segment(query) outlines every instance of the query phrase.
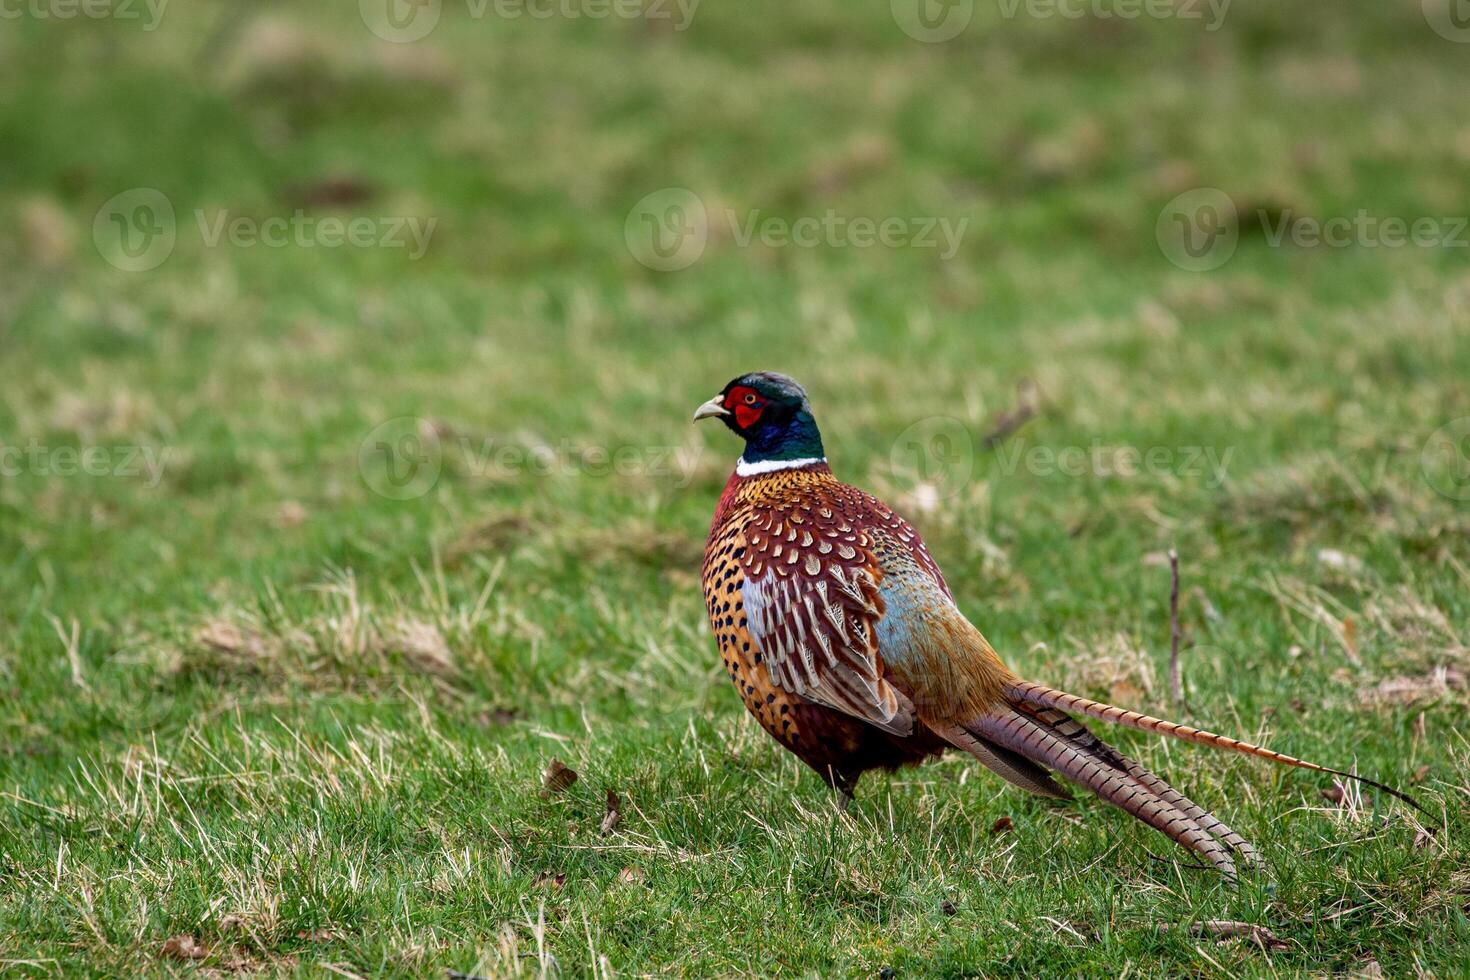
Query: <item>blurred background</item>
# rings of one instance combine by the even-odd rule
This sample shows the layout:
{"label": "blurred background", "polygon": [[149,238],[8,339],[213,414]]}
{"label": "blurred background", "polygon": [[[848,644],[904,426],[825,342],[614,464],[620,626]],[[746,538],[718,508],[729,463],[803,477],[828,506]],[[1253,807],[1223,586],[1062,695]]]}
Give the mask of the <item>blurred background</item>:
{"label": "blurred background", "polygon": [[[817,392],[834,448],[861,467],[879,417],[941,413],[975,424],[1010,405],[1017,380],[1028,376],[1076,422],[1169,434],[1176,423],[1216,442],[1252,425],[1251,398],[1266,398],[1328,442],[1318,391],[1349,406],[1376,397],[1406,425],[1450,420],[1465,406],[1416,378],[1418,365],[1444,363],[1448,290],[1462,286],[1467,248],[1447,247],[1295,246],[1279,222],[1429,217],[1447,242],[1466,203],[1470,127],[1460,99],[1470,46],[1436,19],[1433,0],[1288,11],[1261,4],[1158,4],[1160,15],[1125,18],[1027,0],[918,8],[655,6],[485,3],[239,4],[48,6],[50,0],[18,0],[6,20],[0,138],[5,363],[13,368],[0,407],[7,443],[150,446],[171,456],[156,493],[127,480],[82,479],[40,488],[28,473],[6,477],[7,540],[137,561],[137,578],[114,593],[126,608],[187,559],[229,578],[280,552],[351,557],[357,531],[473,513],[488,500],[543,498],[547,481],[479,481],[450,462],[432,500],[383,503],[363,494],[356,449],[375,423],[408,415],[523,447],[558,441],[703,446],[683,423],[689,401],[755,365],[787,369]],[[1198,265],[1170,239],[1182,228],[1212,247],[1211,193],[1227,194],[1242,216],[1236,244],[1227,234]],[[1277,373],[1201,390],[1249,358]],[[285,499],[316,518],[261,535]],[[779,236],[801,219],[827,224],[799,245]],[[898,221],[890,246],[850,226]]]}
{"label": "blurred background", "polygon": [[[1293,746],[1402,777],[1424,759],[1452,773],[1465,751],[1435,740],[1464,708],[1470,457],[1470,22],[1461,0],[1273,4],[1254,0],[900,0],[877,4],[627,0],[364,0],[360,3],[0,0],[0,789],[0,893],[13,956],[153,970],[165,938],[197,940],[204,964],[281,970],[323,948],[359,970],[514,964],[544,939],[569,967],[591,947],[616,968],[756,969],[676,876],[635,901],[556,882],[564,871],[615,880],[638,859],[567,851],[598,827],[602,782],[669,801],[643,838],[720,851],[750,804],[780,825],[788,793],[815,809],[819,787],[755,733],[727,689],[703,622],[697,571],[710,512],[739,449],[727,432],[689,426],[691,410],[744,370],[781,369],[809,387],[837,475],[885,495],[920,525],[965,608],[1018,665],[1059,685],[1163,710],[1168,547],[1183,554],[1191,683],[1206,720],[1247,732],[1294,696]],[[918,931],[881,948],[845,940],[850,903],[816,886],[805,913],[765,920],[793,970],[876,969],[898,955],[933,955]],[[550,753],[584,771],[586,818],[536,801]],[[760,916],[787,907],[780,886],[710,878],[690,887]],[[750,866],[824,877],[817,858],[778,832]],[[953,816],[977,808],[950,761],[941,786],[894,784]],[[1080,830],[1014,801],[1016,818],[1078,836],[1077,869],[1109,847],[1104,825]],[[1454,903],[1428,886],[1410,904],[1437,929]],[[963,969],[993,937],[935,940]],[[525,895],[565,907],[538,935]],[[332,862],[347,850],[378,872],[366,885]],[[1408,964],[1421,932],[1401,922],[1390,938]],[[1452,851],[1412,853],[1423,881]],[[1067,960],[1073,970],[1119,966],[1098,951]],[[1247,770],[1212,760],[1199,772],[1239,780]]]}

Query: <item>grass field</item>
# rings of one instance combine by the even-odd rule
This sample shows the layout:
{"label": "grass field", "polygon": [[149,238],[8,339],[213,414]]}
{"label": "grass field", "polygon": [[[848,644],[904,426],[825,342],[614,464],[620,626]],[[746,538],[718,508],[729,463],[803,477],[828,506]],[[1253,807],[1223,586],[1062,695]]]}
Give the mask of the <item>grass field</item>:
{"label": "grass field", "polygon": [[[36,0],[0,28],[0,975],[852,975],[1470,975],[1470,233],[1465,233],[1470,46],[1434,29],[1435,2],[1231,5],[1222,19],[1073,17],[981,2],[957,37],[931,44],[906,34],[887,4],[702,3],[689,16],[531,16],[452,2],[421,41],[380,41],[351,4],[196,2],[61,20]],[[736,373],[782,369],[808,385],[837,475],[883,495],[921,528],[964,609],[1015,667],[1040,681],[1168,717],[1169,547],[1181,554],[1186,721],[1405,785],[1436,817],[1306,774],[1113,730],[1117,742],[1258,842],[1271,870],[1232,889],[1163,839],[1088,798],[1064,806],[1021,795],[960,757],[862,783],[850,814],[745,715],[712,648],[697,579],[708,518],[739,447],[727,432],[690,426],[690,412]],[[1233,201],[1239,235],[1181,252],[1170,201]],[[1195,935],[1205,919],[1259,923],[1280,943]],[[862,246],[857,219],[892,220],[897,243]],[[564,792],[542,792],[553,758],[581,774]],[[338,244],[329,219],[364,219],[361,244]],[[1312,244],[1311,228],[1352,218],[1341,244]],[[1004,439],[986,439],[1020,403],[1036,411]],[[1392,218],[1429,240],[1392,246]]]}

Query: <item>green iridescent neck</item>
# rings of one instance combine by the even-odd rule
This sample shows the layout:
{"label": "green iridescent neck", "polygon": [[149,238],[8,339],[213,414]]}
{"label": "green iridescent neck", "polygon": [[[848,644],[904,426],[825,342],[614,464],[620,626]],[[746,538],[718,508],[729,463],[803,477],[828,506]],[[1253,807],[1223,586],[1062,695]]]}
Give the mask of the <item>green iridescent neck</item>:
{"label": "green iridescent neck", "polygon": [[820,459],[825,457],[825,452],[817,425],[812,415],[804,409],[798,409],[790,418],[780,425],[765,426],[747,440],[746,447],[742,457],[746,462],[753,463],[813,458]]}

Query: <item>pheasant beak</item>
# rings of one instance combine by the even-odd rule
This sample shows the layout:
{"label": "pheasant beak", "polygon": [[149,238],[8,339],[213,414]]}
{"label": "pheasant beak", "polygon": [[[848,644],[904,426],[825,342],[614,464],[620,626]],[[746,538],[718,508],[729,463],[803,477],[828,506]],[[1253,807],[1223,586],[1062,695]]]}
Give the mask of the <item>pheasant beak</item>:
{"label": "pheasant beak", "polygon": [[696,422],[702,419],[713,417],[724,417],[732,414],[723,406],[723,395],[718,395],[701,405],[694,414],[692,421]]}

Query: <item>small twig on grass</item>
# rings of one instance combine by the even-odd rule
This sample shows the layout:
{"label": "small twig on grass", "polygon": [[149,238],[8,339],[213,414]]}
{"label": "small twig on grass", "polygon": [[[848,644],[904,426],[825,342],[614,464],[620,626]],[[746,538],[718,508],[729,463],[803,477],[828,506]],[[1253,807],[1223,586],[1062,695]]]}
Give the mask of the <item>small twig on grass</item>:
{"label": "small twig on grass", "polygon": [[365,978],[349,969],[344,965],[326,962],[318,964],[323,968],[337,975],[349,978],[349,980],[365,980]]}
{"label": "small twig on grass", "polygon": [[73,683],[84,691],[91,691],[90,686],[83,675],[80,654],[80,626],[76,619],[71,619],[69,632],[58,617],[48,612],[47,617],[63,646],[67,656]]}
{"label": "small twig on grass", "polygon": [[1206,920],[1191,925],[1189,931],[1192,935],[1213,937],[1217,939],[1246,938],[1268,952],[1290,950],[1290,944],[1278,937],[1269,928],[1257,924],[1228,920]]}
{"label": "small twig on grass", "polygon": [[998,415],[990,431],[984,438],[983,443],[988,448],[994,448],[1015,432],[1036,415],[1039,401],[1039,387],[1033,379],[1023,378],[1017,384],[1017,402],[1015,410],[1011,412],[1003,412]]}
{"label": "small twig on grass", "polygon": [[1070,934],[1075,937],[1085,945],[1089,942],[1086,936],[1085,936],[1067,922],[1050,916],[1042,915],[1040,919],[1047,922],[1060,932],[1063,931]]}
{"label": "small twig on grass", "polygon": [[1179,616],[1179,575],[1177,550],[1171,547],[1168,553],[1171,579],[1170,596],[1170,653],[1168,679],[1171,701],[1175,710],[1180,712],[1188,710],[1183,691],[1179,659],[1181,631]]}

